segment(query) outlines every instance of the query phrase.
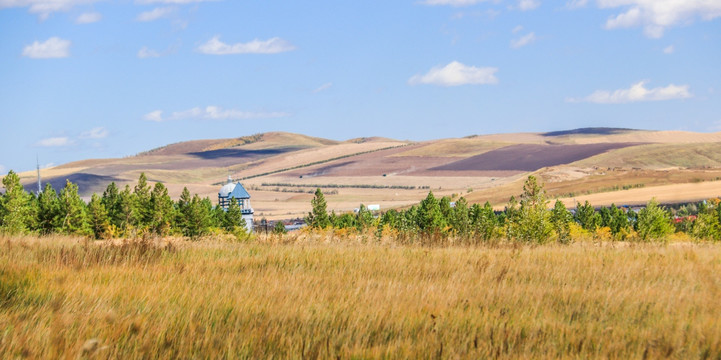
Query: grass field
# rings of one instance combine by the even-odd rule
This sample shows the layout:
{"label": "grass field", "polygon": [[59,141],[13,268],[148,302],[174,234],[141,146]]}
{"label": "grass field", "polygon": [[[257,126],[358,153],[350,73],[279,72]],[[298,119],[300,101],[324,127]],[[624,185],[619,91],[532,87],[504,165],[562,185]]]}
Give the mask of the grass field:
{"label": "grass field", "polygon": [[721,354],[721,306],[717,305],[721,292],[721,246],[713,244],[672,243],[667,245],[577,243],[569,246],[550,245],[538,247],[503,245],[474,248],[432,248],[399,246],[360,238],[338,238],[325,234],[258,240],[241,244],[218,239],[195,242],[172,240],[168,245],[145,242],[110,245],[66,238],[0,238],[0,358],[349,358],[559,358],[718,358]]}

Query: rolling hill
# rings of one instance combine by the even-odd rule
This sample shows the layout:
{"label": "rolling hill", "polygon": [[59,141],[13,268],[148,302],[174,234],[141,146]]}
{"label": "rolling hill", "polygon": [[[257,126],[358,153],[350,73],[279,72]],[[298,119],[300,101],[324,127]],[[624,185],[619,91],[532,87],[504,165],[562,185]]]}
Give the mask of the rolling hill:
{"label": "rolling hill", "polygon": [[[62,187],[67,179],[78,184],[83,196],[102,192],[109,182],[133,185],[142,171],[152,181],[165,183],[172,196],[178,196],[184,187],[215,200],[219,186],[229,176],[242,180],[253,196],[252,202],[258,217],[287,218],[303,216],[309,209],[310,194],[317,186],[324,189],[331,209],[339,212],[351,210],[361,204],[379,204],[383,209],[406,206],[418,202],[431,190],[437,195],[464,196],[472,202],[490,202],[500,207],[513,195],[520,193],[520,183],[529,173],[538,176],[545,184],[550,196],[562,198],[568,203],[588,198],[598,205],[645,202],[650,195],[668,202],[701,199],[721,195],[721,133],[701,133],[603,128],[586,128],[545,133],[492,134],[417,142],[375,137],[338,141],[282,132],[275,132],[225,139],[190,141],[168,145],[126,158],[82,160],[43,170],[42,177],[57,189]],[[34,189],[35,172],[20,174],[29,189]]]}

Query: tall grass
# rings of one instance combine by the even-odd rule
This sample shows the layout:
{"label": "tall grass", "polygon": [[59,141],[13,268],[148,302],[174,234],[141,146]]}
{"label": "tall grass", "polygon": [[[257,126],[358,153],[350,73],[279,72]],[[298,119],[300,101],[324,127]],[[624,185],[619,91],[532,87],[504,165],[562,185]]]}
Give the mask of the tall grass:
{"label": "tall grass", "polygon": [[525,358],[588,357],[634,358],[651,357],[718,358],[721,354],[721,310],[718,300],[721,295],[721,246],[712,244],[683,244],[659,245],[615,243],[608,245],[580,243],[569,246],[532,246],[508,245],[432,248],[276,236],[263,241],[236,243],[212,240],[166,244],[150,242],[92,243],[70,238],[0,238],[0,358],[285,358],[387,357],[392,358],[520,357]]}

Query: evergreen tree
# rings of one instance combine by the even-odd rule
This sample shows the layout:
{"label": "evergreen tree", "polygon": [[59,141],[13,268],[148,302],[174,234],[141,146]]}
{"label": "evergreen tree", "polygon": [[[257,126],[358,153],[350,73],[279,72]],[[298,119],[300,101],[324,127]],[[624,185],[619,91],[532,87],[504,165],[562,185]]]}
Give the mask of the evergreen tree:
{"label": "evergreen tree", "polygon": [[119,193],[118,203],[119,213],[121,217],[120,219],[119,228],[127,237],[132,230],[136,230],[135,226],[132,223],[133,216],[134,198],[133,194],[131,191],[130,186],[126,184],[124,190]]}
{"label": "evergreen tree", "polygon": [[593,206],[587,201],[585,201],[584,206],[577,202],[577,208],[575,216],[575,220],[579,223],[582,228],[592,232],[596,230],[600,222],[600,218],[596,212]]}
{"label": "evergreen tree", "polygon": [[224,211],[223,228],[227,231],[232,233],[235,232],[238,227],[246,228],[247,225],[245,219],[243,219],[242,212],[240,207],[236,199],[232,198],[229,204],[227,211]]}
{"label": "evergreen tree", "polygon": [[88,223],[86,209],[86,205],[78,194],[78,186],[66,179],[66,185],[61,191],[59,197],[59,215],[56,225],[60,233],[65,234],[86,236],[92,233]]}
{"label": "evergreen tree", "polygon": [[573,220],[573,215],[567,209],[563,203],[559,200],[557,200],[551,212],[551,216],[550,220],[553,225],[553,229],[557,236],[558,242],[563,243],[568,243],[571,241],[570,234],[570,224]]}
{"label": "evergreen tree", "polygon": [[110,223],[106,209],[99,196],[94,193],[91,198],[91,200],[87,207],[89,224],[93,234],[96,239],[101,239],[107,236],[110,227]]}
{"label": "evergreen tree", "polygon": [[654,198],[648,203],[646,207],[639,212],[637,221],[638,233],[645,242],[652,239],[661,240],[666,236],[673,233],[673,226],[671,223],[669,213],[664,208],[659,206],[658,202]]}
{"label": "evergreen tree", "polygon": [[472,226],[471,221],[470,210],[467,202],[464,197],[460,197],[456,202],[451,218],[451,225],[455,233],[463,239],[468,240],[471,236],[471,228]]}
{"label": "evergreen tree", "polygon": [[141,173],[137,184],[134,188],[132,199],[131,221],[132,225],[139,229],[144,229],[150,226],[151,220],[151,207],[150,203],[151,193],[151,189],[147,182],[147,178],[145,173]]}
{"label": "evergreen tree", "polygon": [[312,210],[305,219],[307,224],[312,228],[319,229],[324,229],[330,225],[329,217],[327,211],[327,206],[326,201],[322,192],[320,188],[317,188],[314,197],[311,202]]}
{"label": "evergreen tree", "polygon": [[629,229],[629,219],[627,214],[621,209],[612,204],[610,210],[610,215],[611,219],[609,225],[612,234],[615,236],[624,232]]}
{"label": "evergreen tree", "polygon": [[445,220],[441,211],[440,203],[434,196],[431,191],[427,196],[419,205],[416,216],[416,225],[420,231],[427,234],[440,233],[446,226]]}
{"label": "evergreen tree", "polygon": [[125,218],[125,214],[123,214],[123,206],[120,191],[115,183],[116,182],[111,182],[103,193],[101,201],[107,212],[110,223],[117,229],[122,229]]}
{"label": "evergreen tree", "polygon": [[41,234],[49,234],[55,231],[55,223],[56,225],[59,214],[60,205],[57,193],[50,183],[46,183],[45,187],[38,197],[38,209],[36,219],[38,229]]}
{"label": "evergreen tree", "polygon": [[361,204],[359,207],[359,210],[355,217],[355,223],[356,227],[360,232],[374,225],[374,219],[371,211],[367,209],[366,205]]}
{"label": "evergreen tree", "polygon": [[529,176],[524,184],[524,191],[521,196],[520,207],[514,222],[510,223],[508,227],[512,229],[511,233],[514,239],[526,242],[531,242],[544,243],[550,238],[552,231],[552,226],[550,220],[550,214],[547,208],[547,201],[545,197],[545,191],[534,176]]}
{"label": "evergreen tree", "polygon": [[10,170],[7,175],[3,178],[2,183],[5,189],[5,193],[0,198],[0,231],[13,235],[26,233],[30,228],[32,220],[31,197],[24,189],[20,182],[20,178],[14,171]]}
{"label": "evergreen tree", "polygon": [[[211,220],[212,203],[210,208],[206,204],[196,193],[189,202],[183,204],[179,212],[182,217],[182,230],[184,235],[193,238],[208,234],[210,231],[212,218]],[[181,201],[185,202],[183,198],[181,194]]]}
{"label": "evergreen tree", "polygon": [[161,236],[165,236],[169,234],[172,226],[174,215],[174,209],[173,202],[169,195],[166,187],[162,183],[158,182],[154,186],[150,196],[148,216],[150,229],[153,233]]}
{"label": "evergreen tree", "polygon": [[272,232],[279,235],[286,234],[287,232],[285,226],[282,221],[278,221],[275,225]]}

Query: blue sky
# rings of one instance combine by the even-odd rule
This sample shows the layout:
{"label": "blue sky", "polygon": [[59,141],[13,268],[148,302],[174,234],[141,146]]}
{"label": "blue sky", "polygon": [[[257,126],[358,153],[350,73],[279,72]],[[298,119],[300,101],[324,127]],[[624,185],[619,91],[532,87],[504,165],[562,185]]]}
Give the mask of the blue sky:
{"label": "blue sky", "polygon": [[364,136],[380,136],[416,140],[505,132],[547,131],[596,126],[711,132],[721,130],[721,0],[430,0],[360,1],[124,0],[0,0],[0,173],[34,169],[36,154],[42,165],[57,165],[75,160],[127,156],[170,143],[195,139],[234,137],[269,131],[288,131],[341,140]]}

